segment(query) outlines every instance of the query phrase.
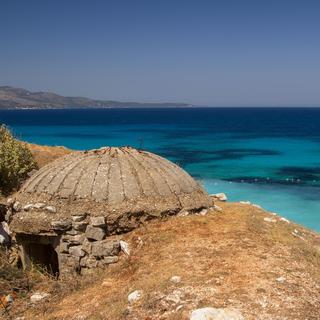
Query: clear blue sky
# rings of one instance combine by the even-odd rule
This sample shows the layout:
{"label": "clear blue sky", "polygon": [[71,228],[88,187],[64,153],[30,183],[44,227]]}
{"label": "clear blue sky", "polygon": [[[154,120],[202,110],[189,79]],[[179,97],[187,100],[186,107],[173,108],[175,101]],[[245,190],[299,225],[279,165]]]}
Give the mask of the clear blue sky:
{"label": "clear blue sky", "polygon": [[34,90],[49,90],[65,95],[79,95],[97,98],[146,101],[181,101],[218,106],[282,106],[320,106],[320,1],[306,0],[223,0],[217,1],[189,0],[116,0],[112,1],[82,0],[0,0],[0,85],[12,85]]}

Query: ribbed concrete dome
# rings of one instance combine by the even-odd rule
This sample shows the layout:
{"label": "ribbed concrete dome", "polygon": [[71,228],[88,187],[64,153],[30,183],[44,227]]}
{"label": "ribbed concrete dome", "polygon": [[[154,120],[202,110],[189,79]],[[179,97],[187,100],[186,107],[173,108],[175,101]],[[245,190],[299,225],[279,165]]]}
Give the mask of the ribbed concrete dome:
{"label": "ribbed concrete dome", "polygon": [[118,148],[108,147],[86,152],[73,154],[53,163],[54,164],[45,167],[32,177],[29,180],[23,187],[22,192],[35,193],[39,194],[43,193],[47,193],[55,197],[64,198],[74,197],[85,199],[90,199],[100,202],[106,202],[111,205],[121,203],[126,200],[134,199],[138,197],[149,197],[158,196],[162,197],[171,196],[177,197],[182,194],[189,193],[200,189],[199,185],[183,170],[176,165],[161,157],[151,153],[143,151],[139,151],[130,147],[124,147]]}
{"label": "ribbed concrete dome", "polygon": [[143,213],[161,215],[162,213],[171,214],[185,208],[191,210],[210,206],[211,201],[208,195],[194,179],[182,169],[170,161],[149,152],[137,150],[130,147],[108,147],[100,149],[82,152],[76,152],[59,159],[41,169],[29,179],[15,197],[23,204],[41,202],[56,206],[59,214],[66,217],[77,211],[85,210],[92,215],[112,216],[113,220],[124,214]]}

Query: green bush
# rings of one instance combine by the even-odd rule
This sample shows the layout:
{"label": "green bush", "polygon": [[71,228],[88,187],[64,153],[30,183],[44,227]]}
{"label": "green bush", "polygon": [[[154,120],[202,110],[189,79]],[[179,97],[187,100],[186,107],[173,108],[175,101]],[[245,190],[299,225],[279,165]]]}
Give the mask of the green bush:
{"label": "green bush", "polygon": [[2,125],[0,128],[0,191],[3,195],[7,195],[18,188],[23,180],[25,179],[30,171],[36,168],[36,164],[30,151],[24,143],[17,140],[13,136],[6,126]]}

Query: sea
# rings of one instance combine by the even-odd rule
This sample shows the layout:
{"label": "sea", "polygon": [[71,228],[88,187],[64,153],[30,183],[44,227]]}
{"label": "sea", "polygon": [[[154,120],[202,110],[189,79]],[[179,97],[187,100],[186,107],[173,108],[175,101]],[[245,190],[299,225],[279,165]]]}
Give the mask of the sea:
{"label": "sea", "polygon": [[151,108],[91,109],[10,110],[0,110],[0,122],[9,126],[18,138],[33,143],[55,146],[65,146],[73,149],[82,150],[110,146],[123,146],[128,145],[156,153],[178,164],[202,184],[210,194],[224,192],[230,201],[248,201],[261,206],[267,210],[278,214],[314,230],[320,231],[320,108],[226,108],[191,107],[187,108]]}

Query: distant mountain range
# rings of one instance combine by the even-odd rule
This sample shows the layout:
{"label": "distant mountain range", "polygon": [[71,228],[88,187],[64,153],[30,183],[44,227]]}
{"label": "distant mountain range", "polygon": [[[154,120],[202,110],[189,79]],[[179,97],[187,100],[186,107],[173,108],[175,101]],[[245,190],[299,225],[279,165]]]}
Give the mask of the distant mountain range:
{"label": "distant mountain range", "polygon": [[49,92],[32,92],[24,89],[7,86],[0,86],[0,109],[39,109],[62,108],[116,108],[139,107],[185,107],[191,105],[184,103],[172,103],[168,102],[164,103],[150,103],[126,102],[107,100],[98,100],[81,97],[67,97]]}

